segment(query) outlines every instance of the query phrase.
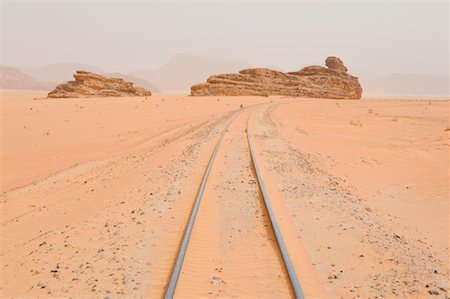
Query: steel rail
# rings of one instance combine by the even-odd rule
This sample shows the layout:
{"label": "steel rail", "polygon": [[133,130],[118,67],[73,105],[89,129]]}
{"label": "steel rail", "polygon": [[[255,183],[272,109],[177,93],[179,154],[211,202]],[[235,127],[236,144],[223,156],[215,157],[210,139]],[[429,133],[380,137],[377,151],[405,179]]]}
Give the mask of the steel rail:
{"label": "steel rail", "polygon": [[204,175],[193,206],[189,219],[177,257],[169,282],[164,298],[167,299],[171,299],[173,298],[178,280],[190,237],[198,210],[199,206],[205,187],[206,183],[215,159],[217,153],[220,145],[223,139],[228,128],[234,119],[240,112],[234,115],[223,131],[216,145],[211,157]]}
{"label": "steel rail", "polygon": [[258,184],[260,188],[261,192],[271,223],[278,245],[280,251],[283,259],[284,264],[288,274],[292,289],[296,298],[299,299],[303,299],[304,296],[299,283],[292,263],[288,253],[285,245],[273,211],[266,191],[264,185],[258,166],[256,160],[253,148],[250,137],[249,128],[249,118],[247,121],[246,127],[247,139],[252,162],[257,178]]}

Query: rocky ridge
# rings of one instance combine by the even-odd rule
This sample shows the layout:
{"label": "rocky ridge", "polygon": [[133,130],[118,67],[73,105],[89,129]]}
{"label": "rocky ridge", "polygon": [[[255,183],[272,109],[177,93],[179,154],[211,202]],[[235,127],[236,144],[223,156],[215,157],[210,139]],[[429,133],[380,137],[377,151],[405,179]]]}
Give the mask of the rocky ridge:
{"label": "rocky ridge", "polygon": [[265,68],[244,69],[237,74],[223,74],[210,76],[206,83],[196,84],[191,87],[191,95],[196,96],[262,96],[277,95],[297,97],[340,99],[361,99],[362,89],[357,77],[351,75],[347,73],[347,69],[339,58],[335,57],[328,57],[325,62],[327,67],[317,66],[307,66],[298,71],[285,73]]}
{"label": "rocky ridge", "polygon": [[75,81],[69,81],[63,84],[58,85],[56,88],[48,93],[48,98],[68,98],[91,97],[114,97],[137,96],[150,96],[151,92],[143,88],[133,86],[135,85],[120,78],[109,78],[93,73],[80,70],[77,70],[74,75]]}

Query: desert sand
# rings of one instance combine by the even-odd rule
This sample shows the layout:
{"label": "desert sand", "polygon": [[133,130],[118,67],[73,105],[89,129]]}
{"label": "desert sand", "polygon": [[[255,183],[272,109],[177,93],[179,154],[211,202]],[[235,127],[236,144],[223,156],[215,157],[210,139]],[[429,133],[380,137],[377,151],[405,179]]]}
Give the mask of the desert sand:
{"label": "desert sand", "polygon": [[449,101],[377,100],[347,101],[277,97],[195,97],[180,95],[154,95],[150,97],[67,99],[46,99],[43,92],[3,90],[1,94],[1,270],[0,297],[13,297],[129,297],[162,298],[196,193],[216,142],[225,127],[230,124],[216,158],[201,204],[175,295],[179,298],[232,297],[287,298],[292,295],[255,181],[245,137],[247,119],[263,177],[306,298],[448,297],[449,195]]}

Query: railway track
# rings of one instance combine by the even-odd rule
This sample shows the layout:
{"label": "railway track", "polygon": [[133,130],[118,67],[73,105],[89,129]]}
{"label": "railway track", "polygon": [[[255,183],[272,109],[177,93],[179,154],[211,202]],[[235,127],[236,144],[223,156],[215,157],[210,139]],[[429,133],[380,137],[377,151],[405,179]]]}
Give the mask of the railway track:
{"label": "railway track", "polygon": [[[240,157],[246,155],[249,171],[253,177],[257,190],[252,192],[260,199],[261,222],[258,226],[270,227],[271,232],[265,235],[265,242],[277,243],[276,245],[266,247],[276,247],[276,251],[269,251],[273,257],[272,265],[278,262],[278,266],[288,282],[284,283],[284,287],[290,290],[283,290],[295,298],[304,298],[298,279],[286,247],[273,210],[271,206],[269,197],[264,186],[264,182],[259,169],[251,136],[251,132],[249,126],[249,120],[251,116],[251,111],[247,110],[233,116],[221,134],[216,144],[203,177],[192,208],[190,215],[169,280],[164,298],[168,299],[174,297],[176,292],[183,266],[189,247],[192,234],[194,230],[201,203],[206,206],[210,205],[211,209],[219,209],[220,206],[208,203],[208,198],[203,198],[208,185],[207,183],[214,165],[217,164],[216,159],[229,129],[232,125],[234,131],[239,133],[240,140],[231,140],[228,146],[232,150],[237,147],[241,147]],[[222,164],[227,164],[227,153],[221,154]],[[251,203],[251,206],[257,214],[257,203]],[[230,202],[229,205],[235,205],[236,201]],[[242,206],[238,206],[239,210],[245,210]],[[248,114],[245,123],[243,117]],[[235,126],[236,118],[240,118]],[[232,156],[237,156],[237,150]],[[197,234],[204,234],[204,230]],[[238,190],[231,193],[237,194]],[[257,241],[262,242],[261,237]],[[208,244],[212,241],[208,239]],[[204,243],[200,245],[204,248]],[[278,285],[283,286],[283,282]],[[283,276],[279,273],[278,277]]]}

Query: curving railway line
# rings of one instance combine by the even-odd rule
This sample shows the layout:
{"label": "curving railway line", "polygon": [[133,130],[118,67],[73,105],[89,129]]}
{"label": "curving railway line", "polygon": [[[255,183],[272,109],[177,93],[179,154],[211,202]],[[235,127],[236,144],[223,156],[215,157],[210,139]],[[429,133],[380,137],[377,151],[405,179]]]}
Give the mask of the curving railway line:
{"label": "curving railway line", "polygon": [[[199,217],[206,217],[210,214],[218,215],[219,211],[210,211],[221,209],[221,196],[217,197],[218,204],[208,203],[214,196],[205,196],[205,190],[209,188],[214,189],[209,183],[210,175],[216,175],[218,181],[224,177],[224,172],[219,172],[217,162],[218,155],[222,159],[221,164],[226,165],[229,158],[241,159],[239,165],[247,166],[248,176],[254,176],[250,182],[257,186],[257,190],[253,190],[255,202],[249,203],[254,211],[262,216],[256,221],[261,221],[261,224],[253,224],[271,230],[267,234],[263,234],[256,240],[249,241],[249,254],[255,255],[258,251],[257,247],[253,253],[251,246],[259,244],[269,253],[254,263],[260,263],[270,259],[267,263],[279,271],[278,277],[285,277],[284,282],[280,279],[280,284],[274,283],[272,292],[270,296],[283,294],[288,294],[292,297],[299,298],[305,298],[286,247],[273,210],[271,204],[269,195],[264,186],[264,181],[261,175],[252,142],[252,133],[249,126],[249,120],[253,111],[249,109],[244,109],[233,116],[221,134],[216,144],[206,169],[195,199],[181,242],[174,265],[171,272],[164,298],[183,297],[183,287],[195,284],[199,269],[195,267],[195,260],[204,259],[208,262],[206,256],[215,251],[212,247],[209,252],[204,246],[217,247],[217,240],[212,237],[202,241],[200,245],[205,252],[199,253],[191,252],[200,247],[190,243],[193,233],[196,229],[196,223],[203,221]],[[240,134],[238,140],[229,140],[225,148],[221,147],[229,129],[234,130]],[[229,193],[236,194],[237,199],[226,204],[230,206],[236,205],[236,209],[243,211],[237,191]],[[245,272],[245,265],[249,258],[239,256],[235,259],[243,259],[242,263],[236,260],[240,267],[239,273]],[[205,235],[210,227],[198,228],[198,235]],[[271,283],[271,277],[267,276],[267,279],[260,279],[263,286]],[[199,210],[202,205],[205,205],[203,213],[205,216],[199,215]],[[187,272],[184,284],[180,282],[180,277]],[[220,227],[212,229],[211,235],[214,235],[214,231],[221,231]],[[191,254],[190,262],[186,262],[186,257]],[[235,184],[236,180],[230,179],[228,183]],[[223,254],[223,248],[215,252]],[[216,279],[220,282],[219,278],[213,277],[213,285]],[[238,279],[237,275],[231,275],[233,279]],[[245,169],[239,171],[244,176]],[[228,241],[231,245],[235,241]],[[265,242],[272,245],[261,244]],[[231,253],[228,258],[233,258]],[[249,269],[249,274],[254,269]],[[241,231],[237,228],[231,228],[236,230]]]}

